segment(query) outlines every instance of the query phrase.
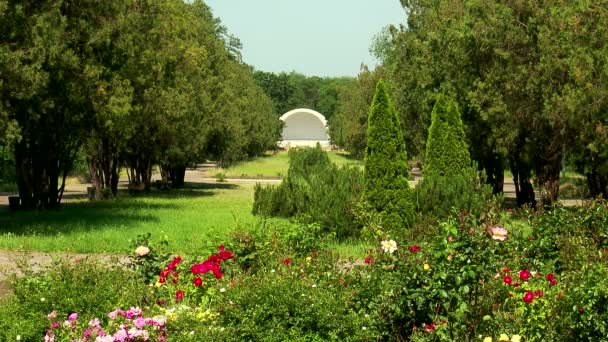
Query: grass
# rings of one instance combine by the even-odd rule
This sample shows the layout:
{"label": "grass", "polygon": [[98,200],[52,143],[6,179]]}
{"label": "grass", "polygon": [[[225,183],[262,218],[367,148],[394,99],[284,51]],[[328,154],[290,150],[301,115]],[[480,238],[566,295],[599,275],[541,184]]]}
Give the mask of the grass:
{"label": "grass", "polygon": [[[221,173],[226,178],[280,178],[286,175],[288,170],[289,162],[288,152],[284,151],[275,153],[269,153],[264,156],[247,161],[238,163],[225,169],[219,168],[213,168],[206,171],[205,173],[207,177],[215,177]],[[339,152],[329,151],[328,154],[330,160],[338,165],[349,165],[359,167],[363,165],[362,161],[350,158],[347,154]]]}
{"label": "grass", "polygon": [[[130,241],[139,235],[150,232],[155,242],[165,235],[169,242],[169,249],[176,253],[189,253],[200,250],[205,250],[227,240],[229,232],[238,227],[246,227],[257,224],[261,221],[251,213],[253,198],[253,184],[190,184],[186,189],[163,192],[153,192],[146,196],[131,197],[125,194],[113,200],[86,202],[66,203],[57,211],[0,213],[0,249],[48,252],[101,253],[124,253],[129,251]],[[270,219],[267,224],[279,224],[286,221],[281,219]]]}
{"label": "grass", "polygon": [[0,183],[0,192],[16,192],[18,191],[17,184],[15,183]]}

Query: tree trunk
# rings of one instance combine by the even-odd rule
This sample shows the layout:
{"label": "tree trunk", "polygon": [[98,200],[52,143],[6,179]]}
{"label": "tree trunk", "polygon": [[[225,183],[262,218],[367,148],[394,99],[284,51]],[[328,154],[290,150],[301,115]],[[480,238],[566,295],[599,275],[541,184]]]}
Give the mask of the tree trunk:
{"label": "tree trunk", "polygon": [[184,183],[186,168],[186,166],[175,166],[171,168],[171,179],[172,186],[177,188],[179,187],[183,187]]}
{"label": "tree trunk", "polygon": [[504,162],[502,157],[495,153],[493,153],[490,157],[483,160],[480,166],[485,171],[487,179],[486,178],[486,183],[492,186],[493,194],[497,195],[503,192],[504,184]]}
{"label": "tree trunk", "polygon": [[531,167],[525,162],[516,156],[511,158],[510,159],[510,165],[513,176],[516,194],[516,200],[518,207],[528,205],[535,209],[536,203],[535,195],[531,180]]}
{"label": "tree trunk", "polygon": [[586,173],[586,179],[591,195],[596,198],[599,198],[600,196],[605,199],[608,199],[608,174],[603,174],[596,169],[598,168],[593,165],[592,170]]}

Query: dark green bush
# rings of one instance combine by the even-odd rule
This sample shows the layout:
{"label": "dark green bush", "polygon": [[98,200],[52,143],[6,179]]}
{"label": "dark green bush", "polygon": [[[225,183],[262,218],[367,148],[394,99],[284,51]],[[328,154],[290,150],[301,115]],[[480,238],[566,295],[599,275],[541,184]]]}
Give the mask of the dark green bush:
{"label": "dark green bush", "polygon": [[364,162],[365,168],[364,173],[365,181],[362,199],[369,204],[370,208],[380,214],[383,228],[389,231],[397,231],[409,227],[413,221],[413,214],[412,193],[408,181],[409,176],[405,144],[398,116],[392,104],[383,81],[378,81],[368,120],[367,145]]}
{"label": "dark green bush", "polygon": [[459,173],[467,170],[471,166],[471,162],[461,117],[456,104],[453,100],[446,100],[443,95],[439,95],[433,109],[431,119],[426,147],[426,160],[424,166],[424,175],[426,176],[432,173],[447,176]]}
{"label": "dark green bush", "polygon": [[318,223],[325,232],[333,233],[340,239],[355,236],[359,233],[359,228],[354,219],[353,207],[359,198],[362,186],[362,174],[358,169],[351,167],[339,167],[329,161],[327,154],[318,146],[314,148],[290,150],[290,165],[287,176],[279,186],[266,186],[256,185],[254,197],[253,213],[257,215],[285,217],[294,217],[304,223]]}
{"label": "dark green bush", "polygon": [[427,174],[419,183],[415,189],[415,196],[417,211],[424,215],[430,215],[437,218],[445,218],[454,210],[465,210],[475,215],[480,213],[485,203],[492,198],[492,188],[486,184],[483,173],[479,173],[474,166],[468,168],[450,176],[445,176],[434,173]]}

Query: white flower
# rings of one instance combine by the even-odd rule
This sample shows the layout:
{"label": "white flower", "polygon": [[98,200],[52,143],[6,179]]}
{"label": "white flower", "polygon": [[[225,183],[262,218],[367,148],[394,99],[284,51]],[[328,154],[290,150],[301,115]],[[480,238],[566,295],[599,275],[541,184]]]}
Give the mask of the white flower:
{"label": "white flower", "polygon": [[312,287],[315,288],[318,286],[315,284],[313,284]]}
{"label": "white flower", "polygon": [[40,300],[41,302],[45,302],[46,300],[43,296]]}
{"label": "white flower", "polygon": [[222,291],[222,293],[226,291],[226,290],[223,286],[220,290],[221,293]]}
{"label": "white flower", "polygon": [[150,249],[148,247],[144,246],[138,246],[135,250],[136,255],[140,257],[142,257],[147,255],[150,253]]}
{"label": "white flower", "polygon": [[16,338],[17,341],[20,341],[21,340],[21,336],[19,335],[17,335]]}
{"label": "white flower", "polygon": [[272,268],[271,273],[274,273],[276,271],[273,269]]}
{"label": "white flower", "polygon": [[397,247],[397,243],[393,240],[385,240],[381,242],[381,245],[384,252],[387,253],[391,254],[395,252],[398,248]]}

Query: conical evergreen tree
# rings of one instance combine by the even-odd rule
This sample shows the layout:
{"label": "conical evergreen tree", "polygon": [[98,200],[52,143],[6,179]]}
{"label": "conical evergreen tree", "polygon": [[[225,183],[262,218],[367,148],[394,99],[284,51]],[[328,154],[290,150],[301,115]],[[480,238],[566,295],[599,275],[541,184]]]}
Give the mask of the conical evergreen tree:
{"label": "conical evergreen tree", "polygon": [[471,166],[471,161],[465,136],[462,120],[456,104],[453,100],[447,100],[443,95],[439,95],[433,109],[426,148],[426,160],[424,170],[425,176],[433,173],[444,176],[448,176],[463,172]]}
{"label": "conical evergreen tree", "polygon": [[384,83],[381,79],[377,85],[368,120],[367,145],[364,163],[364,185],[363,200],[374,210],[381,214],[383,227],[388,230],[401,229],[406,227],[410,224],[413,217],[413,208],[411,192],[408,182],[408,171],[405,145],[399,119],[390,99]]}

